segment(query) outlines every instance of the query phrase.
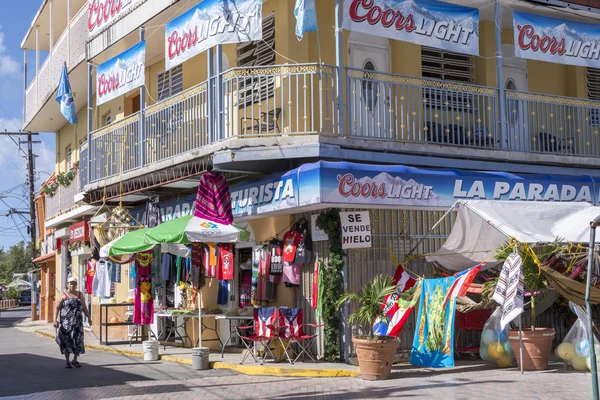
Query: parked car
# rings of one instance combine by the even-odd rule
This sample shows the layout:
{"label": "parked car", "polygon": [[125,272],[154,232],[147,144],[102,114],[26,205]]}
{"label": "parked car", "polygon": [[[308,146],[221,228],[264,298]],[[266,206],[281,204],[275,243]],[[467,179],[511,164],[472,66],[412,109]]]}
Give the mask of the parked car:
{"label": "parked car", "polygon": [[31,290],[24,290],[20,292],[18,302],[19,300],[19,306],[27,305],[31,305]]}

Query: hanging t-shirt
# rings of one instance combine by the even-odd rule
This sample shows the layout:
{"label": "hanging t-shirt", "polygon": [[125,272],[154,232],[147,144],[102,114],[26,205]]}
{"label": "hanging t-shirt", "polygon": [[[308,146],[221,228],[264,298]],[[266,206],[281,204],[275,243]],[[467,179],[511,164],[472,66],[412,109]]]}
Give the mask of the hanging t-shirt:
{"label": "hanging t-shirt", "polygon": [[[300,279],[302,264],[293,264],[288,262],[284,262],[283,271],[283,279],[282,279],[284,283],[288,283],[294,285],[300,285]],[[285,285],[288,286],[290,285]]]}
{"label": "hanging t-shirt", "polygon": [[181,276],[182,270],[181,272],[182,266],[181,257],[177,255],[175,264],[176,266],[176,275],[175,282],[176,286],[180,286]]}
{"label": "hanging t-shirt", "polygon": [[108,262],[109,266],[109,270],[111,283],[121,283],[121,265],[113,262]]}
{"label": "hanging t-shirt", "polygon": [[205,278],[217,278],[217,248],[214,243],[205,243],[203,247],[203,263],[205,271]]}
{"label": "hanging t-shirt", "polygon": [[229,295],[228,283],[224,280],[219,280],[217,304],[222,305],[223,305],[227,304]]}
{"label": "hanging t-shirt", "polygon": [[296,257],[297,245],[301,238],[300,234],[294,230],[290,230],[284,235],[283,242],[283,261],[293,263]]}
{"label": "hanging t-shirt", "polygon": [[89,260],[87,261],[86,282],[86,293],[88,294],[92,294],[92,285],[96,271],[96,261],[94,260]]}
{"label": "hanging t-shirt", "polygon": [[197,289],[204,287],[205,283],[205,271],[202,264],[202,243],[192,243],[191,246],[192,277],[192,286]]}
{"label": "hanging t-shirt", "polygon": [[308,227],[308,221],[301,221],[296,225],[296,229],[300,235],[300,239],[297,246],[296,252],[296,256],[294,262],[296,264],[310,264],[312,260],[312,239]]}
{"label": "hanging t-shirt", "polygon": [[171,274],[172,262],[172,258],[170,254],[167,253],[163,253],[161,259],[161,273],[163,281],[171,281],[172,279]]}
{"label": "hanging t-shirt", "polygon": [[282,242],[276,239],[274,239],[269,242],[268,249],[270,256],[270,274],[275,275],[283,275],[283,251]]}
{"label": "hanging t-shirt", "polygon": [[234,263],[233,244],[219,244],[218,267],[218,278],[221,280],[234,280]]}

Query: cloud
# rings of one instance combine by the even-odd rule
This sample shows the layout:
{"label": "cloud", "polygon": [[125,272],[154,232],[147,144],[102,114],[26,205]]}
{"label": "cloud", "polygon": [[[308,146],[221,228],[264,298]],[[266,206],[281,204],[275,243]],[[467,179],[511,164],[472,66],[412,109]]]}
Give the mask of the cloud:
{"label": "cloud", "polygon": [[20,70],[20,64],[15,58],[8,54],[6,54],[7,48],[5,44],[5,35],[3,31],[3,28],[0,24],[0,76],[4,76],[4,77],[18,74]]}

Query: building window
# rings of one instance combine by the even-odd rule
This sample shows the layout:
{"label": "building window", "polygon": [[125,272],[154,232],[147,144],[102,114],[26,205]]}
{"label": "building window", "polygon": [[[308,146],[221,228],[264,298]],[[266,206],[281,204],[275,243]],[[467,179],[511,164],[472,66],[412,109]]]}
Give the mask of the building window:
{"label": "building window", "polygon": [[[373,110],[377,106],[378,91],[379,89],[377,84],[374,84],[373,80],[369,79],[363,79],[362,84],[362,94],[366,104],[369,110]],[[363,66],[363,70],[367,72],[376,72],[377,70],[375,65],[373,61],[367,60]]]}
{"label": "building window", "polygon": [[[263,40],[251,42],[242,43],[236,48],[237,54],[236,63],[238,67],[250,67],[274,65],[276,60],[275,55],[275,14],[271,14],[263,18]],[[273,76],[253,76],[239,83],[239,106],[243,107],[258,103],[267,99],[273,96],[275,79]]]}
{"label": "building window", "polygon": [[72,148],[70,144],[66,149],[65,153],[67,157],[67,170],[71,168],[72,164]]}
{"label": "building window", "polygon": [[[591,101],[592,100],[600,101],[600,69],[592,68],[587,67],[587,75],[588,97]],[[596,108],[590,110],[590,120],[592,126],[600,126],[600,110]]]}
{"label": "building window", "polygon": [[111,125],[109,124],[113,121],[112,120],[110,109],[108,112],[103,115],[103,118],[104,126]]}
{"label": "building window", "polygon": [[[473,63],[472,56],[443,50],[424,46],[421,46],[421,53],[422,73],[423,77],[446,81],[452,81],[470,84],[474,79],[472,63]],[[424,88],[424,97],[427,101],[426,106],[430,108],[445,109],[473,112],[475,108],[466,106],[474,103],[474,99],[464,93],[453,92],[434,88]]]}
{"label": "building window", "polygon": [[164,100],[179,93],[183,91],[183,65],[181,64],[166,71],[159,73],[157,79],[158,97],[158,101]]}

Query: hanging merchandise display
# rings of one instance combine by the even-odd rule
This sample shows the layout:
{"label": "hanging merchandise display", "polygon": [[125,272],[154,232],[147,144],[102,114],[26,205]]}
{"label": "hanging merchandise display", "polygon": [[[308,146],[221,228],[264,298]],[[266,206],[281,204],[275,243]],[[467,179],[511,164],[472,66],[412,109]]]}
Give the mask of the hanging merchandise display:
{"label": "hanging merchandise display", "polygon": [[113,283],[121,283],[121,265],[110,261],[108,262],[109,268],[110,282]]}
{"label": "hanging merchandise display", "polygon": [[218,244],[218,279],[223,280],[234,280],[234,262],[233,245],[229,243],[225,244]]}
{"label": "hanging merchandise display", "polygon": [[514,357],[512,347],[508,339],[508,333],[506,327],[502,328],[501,324],[503,313],[502,307],[498,307],[486,322],[481,335],[480,356],[484,361],[492,362],[501,368],[506,368],[510,366]]}
{"label": "hanging merchandise display", "polygon": [[423,280],[416,329],[410,359],[411,364],[419,366],[438,368],[443,367],[454,367],[454,330],[455,308],[455,299],[445,300],[456,278],[452,276],[445,278]]}
{"label": "hanging merchandise display", "polygon": [[153,228],[160,224],[161,220],[161,216],[159,200],[159,196],[153,196],[148,199],[146,203],[145,212],[145,218],[143,222],[142,222],[145,226],[149,228]]}
{"label": "hanging merchandise display", "polygon": [[99,297],[110,297],[110,283],[109,262],[107,259],[101,258],[96,264],[96,271],[93,279],[92,286],[92,292],[94,296]]}
{"label": "hanging merchandise display", "polygon": [[286,287],[300,287],[300,279],[302,264],[293,264],[289,262],[284,261],[283,266],[283,281]]}
{"label": "hanging merchandise display", "polygon": [[202,252],[202,243],[193,243],[189,246],[191,246],[192,276],[192,286],[197,289],[204,287],[205,283],[205,271],[202,262],[203,253]]}
{"label": "hanging merchandise display", "polygon": [[270,254],[267,248],[262,246],[253,248],[253,256],[252,263],[253,261],[252,278],[252,296],[251,301],[254,306],[261,306],[266,305],[267,297],[267,282],[269,274],[270,258]]}
{"label": "hanging merchandise display", "polygon": [[172,279],[171,268],[172,270],[172,257],[169,253],[164,253],[161,257],[161,272],[162,280],[165,281],[171,281]]}
{"label": "hanging merchandise display", "polygon": [[498,280],[492,300],[496,301],[502,307],[503,313],[501,321],[501,329],[504,330],[513,319],[520,315],[523,311],[524,294],[523,287],[523,268],[521,256],[517,253],[517,248],[515,245],[515,250],[505,261]]}
{"label": "hanging merchandise display", "polygon": [[152,278],[151,273],[152,255],[152,251],[148,251],[146,252],[141,252],[136,254],[135,261],[136,284],[134,304],[134,315],[133,322],[138,325],[148,325],[154,323],[154,299],[152,295]]}
{"label": "hanging merchandise display", "polygon": [[299,264],[310,264],[312,260],[312,239],[309,230],[309,223],[306,219],[302,218],[294,225],[293,229],[300,234],[300,239],[297,245],[296,252],[294,263]]}
{"label": "hanging merchandise display", "polygon": [[268,250],[270,254],[270,275],[283,275],[283,242],[275,238],[269,242],[268,246]]}
{"label": "hanging merchandise display", "polygon": [[203,243],[203,262],[205,273],[205,278],[217,278],[217,260],[218,262],[217,253],[217,246],[213,243]]}
{"label": "hanging merchandise display", "polygon": [[195,206],[194,216],[225,225],[229,225],[233,223],[233,218],[229,188],[226,177],[221,174],[214,174],[207,172],[202,175],[199,183]]}
{"label": "hanging merchandise display", "polygon": [[280,282],[281,280],[281,275],[274,275],[270,274],[266,282],[266,299],[268,302],[272,302],[276,300],[276,292],[277,286]]}
{"label": "hanging merchandise display", "polygon": [[252,270],[241,270],[241,283],[239,287],[240,292],[239,295],[239,305],[240,309],[244,309],[246,306],[251,305],[252,291]]}
{"label": "hanging merchandise display", "polygon": [[217,304],[222,305],[223,305],[227,304],[229,295],[229,290],[227,281],[223,280],[219,280],[218,287]]}
{"label": "hanging merchandise display", "polygon": [[162,261],[161,246],[156,246],[153,250],[152,261],[153,294],[155,294],[157,288],[161,288],[163,286],[162,273],[162,267],[161,263]]}
{"label": "hanging merchandise display", "polygon": [[93,283],[96,272],[96,261],[92,259],[87,261],[86,280],[86,293],[88,294],[92,294],[93,292]]}

